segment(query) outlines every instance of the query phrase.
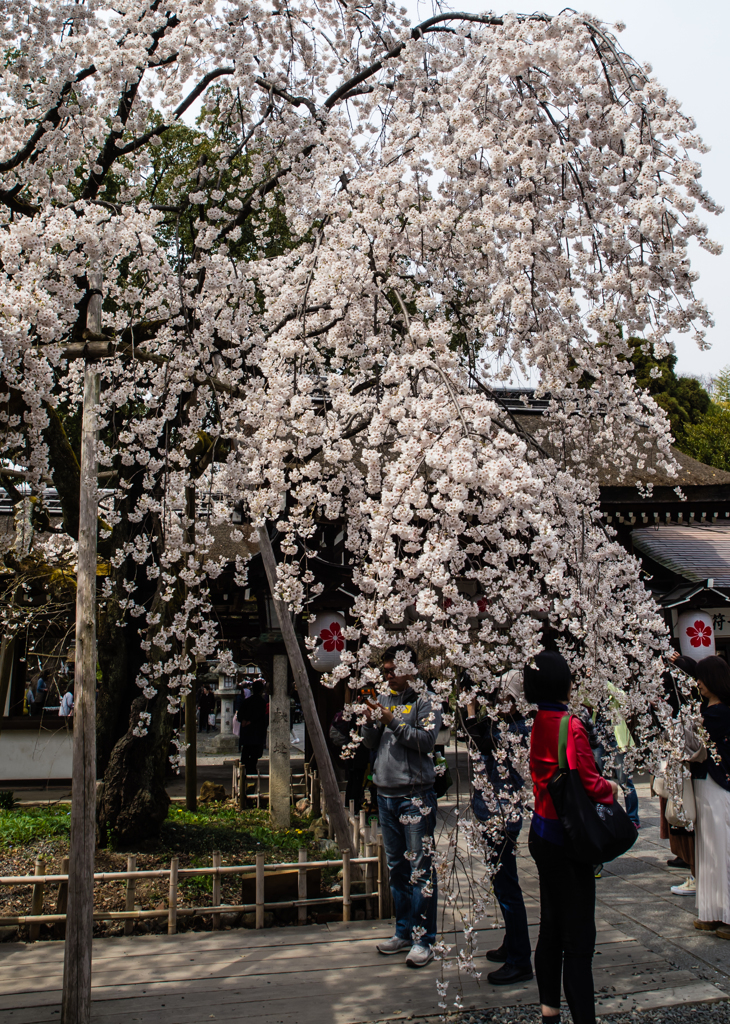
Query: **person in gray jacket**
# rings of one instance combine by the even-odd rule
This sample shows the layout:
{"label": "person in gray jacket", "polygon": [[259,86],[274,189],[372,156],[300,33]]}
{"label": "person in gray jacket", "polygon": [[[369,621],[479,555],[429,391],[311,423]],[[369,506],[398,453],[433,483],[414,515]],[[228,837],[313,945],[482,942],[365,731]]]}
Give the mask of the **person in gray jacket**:
{"label": "person in gray jacket", "polygon": [[415,671],[408,665],[416,666],[416,656],[410,648],[390,648],[383,657],[382,671],[390,691],[381,703],[368,699],[367,723],[361,730],[366,748],[376,751],[374,778],[378,796],[378,813],[387,859],[396,920],[395,935],[376,947],[381,954],[392,955],[408,949],[406,964],[414,968],[422,967],[432,961],[437,919],[437,883],[429,850],[424,848],[424,839],[433,840],[437,808],[433,751],[441,723],[441,704],[433,694],[414,690]]}

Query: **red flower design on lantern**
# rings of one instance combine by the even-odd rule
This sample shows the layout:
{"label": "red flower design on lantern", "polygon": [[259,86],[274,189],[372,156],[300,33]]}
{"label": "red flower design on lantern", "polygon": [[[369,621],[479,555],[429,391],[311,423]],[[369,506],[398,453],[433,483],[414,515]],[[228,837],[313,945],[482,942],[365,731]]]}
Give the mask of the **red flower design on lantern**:
{"label": "red flower design on lantern", "polygon": [[707,647],[711,646],[712,631],[709,625],[700,620],[696,620],[694,624],[686,629],[686,633],[690,640],[691,646],[697,648],[703,646]]}
{"label": "red flower design on lantern", "polygon": [[340,625],[337,621],[330,623],[329,628],[323,628],[320,633],[324,650],[328,652],[336,651],[340,651],[344,650],[345,642]]}

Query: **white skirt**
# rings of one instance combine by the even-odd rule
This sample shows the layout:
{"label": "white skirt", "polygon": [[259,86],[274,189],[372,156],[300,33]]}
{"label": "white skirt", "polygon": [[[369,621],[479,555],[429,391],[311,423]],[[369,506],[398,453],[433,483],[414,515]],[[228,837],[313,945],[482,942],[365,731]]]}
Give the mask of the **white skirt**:
{"label": "white skirt", "polygon": [[696,845],[697,901],[698,917],[704,921],[719,921],[730,925],[730,792],[718,785],[711,777],[701,780],[694,780],[694,792],[698,818],[695,823]]}

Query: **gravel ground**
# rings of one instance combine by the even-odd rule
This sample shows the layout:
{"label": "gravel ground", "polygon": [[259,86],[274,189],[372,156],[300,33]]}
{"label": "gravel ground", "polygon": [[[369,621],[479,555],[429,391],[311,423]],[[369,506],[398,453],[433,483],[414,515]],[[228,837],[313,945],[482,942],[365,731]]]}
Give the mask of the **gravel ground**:
{"label": "gravel ground", "polygon": [[[677,1006],[647,1011],[630,1011],[597,1017],[599,1024],[730,1024],[730,1002]],[[539,1024],[541,1017],[538,1006],[510,1007],[487,1010],[483,1012],[449,1013],[443,1018],[451,1024]],[[430,1016],[426,1018],[414,1018],[411,1024],[432,1024],[440,1018]],[[572,1017],[568,1011],[564,1009],[560,1018],[560,1024],[572,1024]]]}

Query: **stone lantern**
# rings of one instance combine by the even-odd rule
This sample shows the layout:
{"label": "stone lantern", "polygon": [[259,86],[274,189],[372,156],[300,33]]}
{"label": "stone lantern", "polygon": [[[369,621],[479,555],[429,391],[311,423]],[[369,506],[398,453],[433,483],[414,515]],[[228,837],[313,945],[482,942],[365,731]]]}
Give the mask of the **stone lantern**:
{"label": "stone lantern", "polygon": [[238,738],[233,733],[234,700],[237,694],[236,687],[236,676],[226,675],[219,673],[217,688],[214,692],[216,697],[220,700],[221,707],[220,722],[220,734],[216,736],[211,745],[211,749],[218,753],[238,753]]}

